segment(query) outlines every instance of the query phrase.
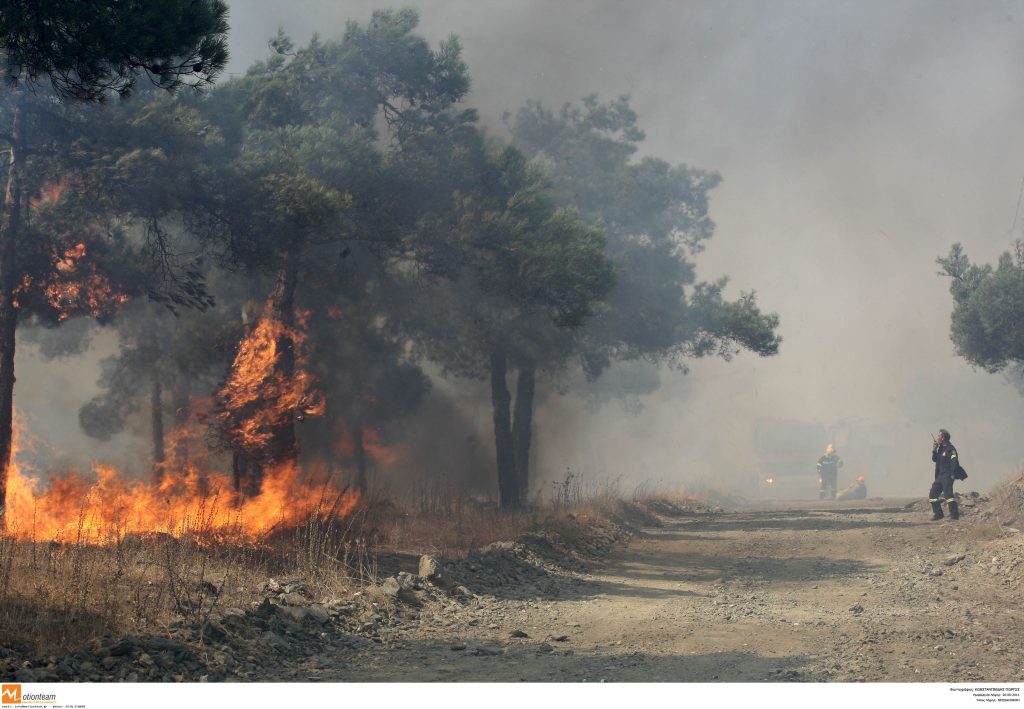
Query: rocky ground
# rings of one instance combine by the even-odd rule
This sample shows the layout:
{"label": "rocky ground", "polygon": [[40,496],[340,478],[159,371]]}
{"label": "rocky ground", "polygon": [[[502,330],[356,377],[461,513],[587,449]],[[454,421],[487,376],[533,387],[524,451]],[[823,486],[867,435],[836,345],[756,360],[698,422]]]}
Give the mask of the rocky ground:
{"label": "rocky ground", "polygon": [[927,504],[897,500],[780,504],[725,510],[699,505],[657,504],[614,521],[567,517],[551,531],[492,545],[459,561],[396,555],[382,561],[390,569],[382,584],[335,598],[312,598],[303,579],[268,579],[249,608],[224,608],[203,623],[179,623],[164,637],[106,639],[78,652],[26,661],[11,654],[0,658],[0,675],[26,681],[519,681],[927,682],[1012,681],[1024,675],[1023,624],[1019,601],[1024,585],[1024,534],[1004,523],[1017,520],[996,502],[977,494],[964,497],[961,521],[929,522]]}

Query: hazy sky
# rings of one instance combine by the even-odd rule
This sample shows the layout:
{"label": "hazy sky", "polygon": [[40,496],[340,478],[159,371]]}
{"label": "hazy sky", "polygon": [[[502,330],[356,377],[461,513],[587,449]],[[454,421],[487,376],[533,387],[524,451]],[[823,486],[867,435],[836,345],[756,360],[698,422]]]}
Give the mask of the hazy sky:
{"label": "hazy sky", "polygon": [[[756,289],[763,307],[780,312],[784,340],[781,355],[768,361],[744,354],[731,363],[697,362],[686,382],[677,381],[646,400],[647,410],[623,428],[617,406],[569,427],[580,450],[573,460],[571,438],[543,455],[552,470],[561,462],[587,466],[588,450],[608,448],[607,465],[668,480],[745,465],[756,420],[777,417],[835,425],[842,420],[871,421],[906,432],[906,467],[886,465],[891,480],[876,480],[875,491],[911,492],[929,481],[928,433],[942,425],[951,429],[977,485],[992,484],[1024,461],[1024,444],[1017,432],[1024,421],[1024,400],[999,377],[977,372],[954,356],[947,332],[952,301],[934,260],[960,240],[973,258],[991,262],[1021,234],[1022,217],[1011,234],[1024,167],[1024,2],[489,2],[476,0],[420,3],[422,33],[434,42],[454,32],[462,39],[474,84],[470,100],[490,124],[531,97],[555,106],[593,92],[609,97],[628,92],[647,133],[646,152],[719,172],[725,177],[711,204],[717,233],[698,265],[703,278],[731,275],[735,289]],[[315,30],[327,38],[340,32],[347,18],[365,22],[376,3],[251,0],[233,3],[232,72],[265,54],[266,40],[280,25],[301,42]],[[868,478],[879,465],[871,450],[840,450]],[[642,453],[624,444],[643,440]]]}
{"label": "hazy sky", "polygon": [[[623,409],[614,405],[591,417],[561,417],[571,401],[556,401],[540,415],[542,462],[548,473],[597,461],[631,479],[646,475],[674,484],[694,477],[739,479],[754,469],[751,431],[759,419],[784,418],[835,426],[842,421],[870,421],[902,432],[906,454],[883,462],[863,447],[838,451],[882,494],[920,493],[929,481],[928,434],[942,425],[951,429],[977,488],[1006,477],[1024,461],[1024,400],[999,377],[976,372],[953,354],[948,335],[951,300],[934,260],[960,240],[974,260],[992,261],[1022,234],[1023,216],[1012,233],[1024,167],[1024,2],[823,2],[537,1],[438,0],[419,4],[422,33],[434,43],[454,32],[463,43],[474,86],[468,102],[480,108],[485,122],[498,127],[501,112],[536,97],[553,107],[595,91],[606,98],[629,93],[648,137],[644,152],[722,173],[725,182],[712,194],[717,233],[697,266],[703,279],[730,274],[734,291],[756,289],[762,307],[781,314],[782,354],[766,361],[746,354],[728,363],[696,362],[687,378],[665,374],[666,386],[645,400],[645,411],[622,424]],[[280,26],[302,43],[315,31],[328,39],[342,34],[346,20],[366,21],[378,3],[337,0],[232,0],[231,73],[266,55],[266,41]],[[552,430],[559,430],[559,446],[551,446]]]}

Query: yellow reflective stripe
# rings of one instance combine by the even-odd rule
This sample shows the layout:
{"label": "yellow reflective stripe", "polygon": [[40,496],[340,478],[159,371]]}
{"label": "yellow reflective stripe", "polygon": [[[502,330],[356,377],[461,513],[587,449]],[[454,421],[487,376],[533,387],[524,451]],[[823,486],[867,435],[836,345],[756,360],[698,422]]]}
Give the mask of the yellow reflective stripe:
{"label": "yellow reflective stripe", "polygon": [[952,502],[956,502],[956,498],[955,497],[953,498],[949,498],[945,501],[952,503]]}
{"label": "yellow reflective stripe", "polygon": [[938,502],[941,501],[937,498],[929,498],[928,502],[932,503]]}

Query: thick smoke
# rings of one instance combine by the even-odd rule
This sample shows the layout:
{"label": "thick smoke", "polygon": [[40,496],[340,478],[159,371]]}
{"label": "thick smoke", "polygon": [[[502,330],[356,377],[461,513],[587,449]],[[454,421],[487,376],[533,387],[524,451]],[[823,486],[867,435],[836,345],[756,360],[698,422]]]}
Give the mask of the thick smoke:
{"label": "thick smoke", "polygon": [[[951,300],[934,260],[959,240],[973,259],[990,262],[1024,232],[1024,216],[1015,214],[1024,172],[1024,137],[1016,127],[1024,108],[1024,16],[1017,3],[907,2],[752,3],[482,2],[447,0],[421,6],[421,30],[433,43],[453,32],[461,38],[474,84],[470,102],[499,134],[502,112],[539,98],[552,108],[595,91],[605,98],[629,93],[646,134],[645,153],[722,173],[725,182],[712,193],[716,234],[697,262],[700,277],[732,276],[732,294],[755,287],[762,308],[781,314],[782,352],[770,360],[743,354],[731,362],[697,361],[685,377],[676,371],[644,372],[643,386],[620,405],[621,372],[599,381],[589,395],[549,396],[538,413],[538,474],[554,480],[569,466],[587,475],[671,487],[703,481],[748,491],[764,470],[755,432],[775,424],[820,432],[828,439],[808,442],[817,451],[833,439],[850,472],[867,475],[870,495],[919,494],[930,479],[930,435],[941,426],[951,430],[976,488],[985,490],[1024,462],[1024,443],[1016,433],[1024,416],[1024,398],[1004,377],[977,372],[954,355],[948,334]],[[232,3],[231,72],[239,73],[266,53],[266,41],[280,25],[302,43],[313,33],[339,35],[350,17],[365,22],[377,2],[239,0]],[[41,411],[74,411],[94,393],[95,359],[44,364],[19,356],[18,409],[42,419]],[[43,434],[81,442],[75,415],[62,424],[46,421]],[[474,435],[489,442],[490,411],[482,406]],[[813,486],[813,458],[805,470]]]}

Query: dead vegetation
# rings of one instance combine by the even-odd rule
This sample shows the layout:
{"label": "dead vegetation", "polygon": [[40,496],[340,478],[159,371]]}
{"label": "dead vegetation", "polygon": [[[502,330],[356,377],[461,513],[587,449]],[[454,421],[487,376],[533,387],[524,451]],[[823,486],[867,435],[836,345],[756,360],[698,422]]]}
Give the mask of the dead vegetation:
{"label": "dead vegetation", "polygon": [[529,510],[505,512],[490,504],[435,493],[403,503],[372,497],[344,520],[313,512],[302,525],[250,539],[204,525],[201,513],[177,525],[180,534],[132,534],[119,527],[85,535],[83,529],[66,541],[26,541],[0,537],[0,633],[4,652],[22,657],[44,657],[57,647],[72,649],[123,636],[166,635],[183,626],[201,628],[228,608],[249,608],[261,601],[268,579],[302,578],[312,599],[337,598],[380,581],[380,556],[398,552],[412,558],[424,553],[456,561],[499,541],[518,540],[548,556],[561,556],[570,565],[602,553],[638,527],[659,525],[657,514],[679,514],[683,501],[645,493],[642,499],[624,500],[617,480],[587,486],[576,476],[563,482],[552,499]]}
{"label": "dead vegetation", "polygon": [[87,536],[81,528],[71,540],[42,542],[21,540],[8,536],[0,538],[0,567],[4,572],[0,590],[0,635],[7,650],[36,657],[57,647],[77,648],[102,638],[131,634],[165,634],[182,624],[201,626],[225,607],[248,606],[260,585],[273,576],[301,575],[317,593],[327,594],[352,584],[355,580],[372,578],[373,569],[367,544],[361,534],[364,511],[341,521],[314,512],[301,527],[276,531],[255,540],[204,525],[200,514],[179,525],[180,535],[125,533],[124,529],[105,529]]}
{"label": "dead vegetation", "polygon": [[1020,528],[1024,525],[1024,470],[1020,470],[1017,475],[996,488],[991,495],[992,503],[992,509],[997,516],[998,520],[1001,525]]}

